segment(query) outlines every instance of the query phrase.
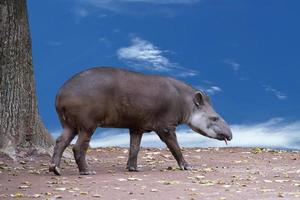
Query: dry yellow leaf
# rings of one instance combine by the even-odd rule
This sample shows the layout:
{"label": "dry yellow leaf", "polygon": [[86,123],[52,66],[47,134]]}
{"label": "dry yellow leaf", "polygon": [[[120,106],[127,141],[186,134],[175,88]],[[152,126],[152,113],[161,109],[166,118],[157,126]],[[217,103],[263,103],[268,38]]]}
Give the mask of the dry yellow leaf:
{"label": "dry yellow leaf", "polygon": [[24,197],[23,193],[17,192],[13,194],[11,194],[11,197],[16,198],[20,198]]}

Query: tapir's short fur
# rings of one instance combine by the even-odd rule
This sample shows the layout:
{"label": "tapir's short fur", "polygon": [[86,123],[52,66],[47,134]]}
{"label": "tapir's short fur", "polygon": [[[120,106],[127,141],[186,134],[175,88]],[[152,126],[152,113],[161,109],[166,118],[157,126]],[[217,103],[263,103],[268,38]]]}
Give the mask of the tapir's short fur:
{"label": "tapir's short fur", "polygon": [[208,97],[205,93],[194,88],[180,81],[170,78],[157,75],[147,75],[122,69],[106,67],[100,67],[87,70],[75,75],[62,86],[57,95],[56,100],[56,109],[63,128],[63,133],[56,141],[53,155],[49,170],[60,176],[60,162],[62,154],[65,149],[76,135],[78,135],[77,141],[73,148],[75,159],[79,169],[80,174],[90,174],[85,159],[91,136],[97,127],[124,128],[128,128],[130,133],[130,148],[127,166],[129,171],[137,171],[137,157],[140,147],[140,143],[143,133],[153,131],[157,133],[160,138],[167,146],[175,158],[180,168],[188,170],[192,167],[185,161],[177,141],[175,131],[177,126],[181,124],[187,124],[195,131],[205,136],[221,140],[230,140],[232,136],[230,129],[226,123],[213,109]]}

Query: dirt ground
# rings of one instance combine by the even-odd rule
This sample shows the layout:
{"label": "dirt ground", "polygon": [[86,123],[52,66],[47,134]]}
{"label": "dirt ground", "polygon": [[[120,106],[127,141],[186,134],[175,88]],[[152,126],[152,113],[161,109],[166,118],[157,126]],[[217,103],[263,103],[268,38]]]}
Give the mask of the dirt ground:
{"label": "dirt ground", "polygon": [[62,176],[56,176],[48,172],[49,157],[43,156],[28,158],[16,162],[0,157],[0,199],[47,199],[51,200],[58,199],[73,199],[83,200],[87,199],[134,200],[163,199],[199,199],[204,200],[208,199],[217,200],[266,199],[300,199],[300,152],[294,151],[277,151],[258,148],[188,148],[182,149],[187,161],[193,165],[193,170],[189,171],[178,170],[176,163],[168,150],[153,148],[142,148],[138,160],[140,172],[127,172],[125,168],[128,152],[126,148],[107,148],[89,149],[88,154],[88,159],[91,170],[96,171],[97,175],[79,176],[78,171],[73,159],[65,158],[62,163]]}

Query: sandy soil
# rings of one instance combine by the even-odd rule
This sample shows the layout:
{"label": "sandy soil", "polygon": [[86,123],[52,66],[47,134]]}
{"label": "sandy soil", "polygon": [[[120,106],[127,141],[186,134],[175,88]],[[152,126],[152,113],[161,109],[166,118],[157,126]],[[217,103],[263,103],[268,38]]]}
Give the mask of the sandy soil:
{"label": "sandy soil", "polygon": [[88,157],[90,168],[96,171],[97,175],[85,176],[79,176],[74,160],[65,158],[62,163],[62,176],[58,176],[48,173],[49,157],[43,156],[21,159],[17,163],[0,156],[0,199],[12,199],[16,198],[25,199],[76,199],[80,200],[87,199],[120,199],[124,200],[171,199],[199,199],[203,200],[210,199],[216,200],[265,199],[300,199],[300,152],[275,151],[256,148],[191,148],[183,149],[184,157],[195,167],[190,171],[182,171],[177,169],[177,164],[167,149],[146,148],[142,149],[139,155],[140,172],[127,172],[125,168],[128,152],[126,148],[99,148],[89,150]]}

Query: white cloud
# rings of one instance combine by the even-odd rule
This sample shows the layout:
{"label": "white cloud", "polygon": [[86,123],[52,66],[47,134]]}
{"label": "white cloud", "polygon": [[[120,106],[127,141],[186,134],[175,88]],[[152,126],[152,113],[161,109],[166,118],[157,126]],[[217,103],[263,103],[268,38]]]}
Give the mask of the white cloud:
{"label": "white cloud", "polygon": [[172,63],[168,58],[163,55],[164,52],[168,52],[166,50],[162,50],[157,47],[150,42],[137,37],[134,37],[131,41],[131,45],[127,47],[120,48],[117,52],[118,58],[128,63],[132,67],[139,69],[140,68],[157,71],[164,72],[168,71],[175,72],[177,76],[195,76],[198,72],[184,68],[180,66],[176,63]]}
{"label": "white cloud", "polygon": [[213,95],[222,91],[222,89],[220,87],[216,86],[212,86],[209,88],[204,90],[210,95]]}
{"label": "white cloud", "polygon": [[225,62],[224,63],[228,64],[232,69],[234,71],[238,71],[240,68],[240,64],[237,62],[231,59],[227,59],[223,61]]}
{"label": "white cloud", "polygon": [[257,124],[243,125],[233,125],[232,128],[234,135],[235,133],[235,138],[231,145],[238,146],[259,146],[272,147],[289,148],[300,149],[300,121],[290,122],[286,122],[281,118],[274,118],[266,122]]}
{"label": "white cloud", "polygon": [[273,93],[279,100],[285,100],[287,97],[288,96],[284,93],[278,90],[273,88],[272,86],[268,85],[261,85],[264,87],[265,91]]}
{"label": "white cloud", "polygon": [[214,84],[209,81],[202,81],[206,84],[203,86],[197,86],[194,88],[198,88],[200,90],[204,91],[209,95],[214,95],[220,92],[222,92],[222,90],[219,86],[213,85]]}
{"label": "white cloud", "polygon": [[197,72],[193,70],[189,70],[185,68],[179,68],[177,69],[181,71],[177,74],[175,75],[178,77],[183,77],[194,76],[198,75],[198,72]]}
{"label": "white cloud", "polygon": [[166,71],[171,69],[173,64],[171,63],[168,58],[164,57],[162,54],[163,52],[159,48],[155,46],[151,43],[145,40],[143,40],[137,37],[136,37],[131,40],[132,43],[131,46],[120,48],[117,53],[119,58],[119,59],[136,62],[147,65],[155,70],[160,71]]}
{"label": "white cloud", "polygon": [[[300,121],[286,122],[280,118],[274,118],[262,123],[231,125],[233,136],[233,140],[229,142],[229,147],[253,147],[257,146],[261,147],[278,148],[300,149]],[[103,129],[98,129],[101,133],[94,136],[90,143],[92,147],[121,146],[127,147],[129,144],[129,134],[127,129],[111,129],[103,131]],[[182,147],[225,147],[225,142],[207,138],[187,128],[179,128],[177,132],[178,141]],[[153,133],[148,133],[143,135],[142,144],[143,147],[165,147],[165,143],[161,142],[157,135]]]}

